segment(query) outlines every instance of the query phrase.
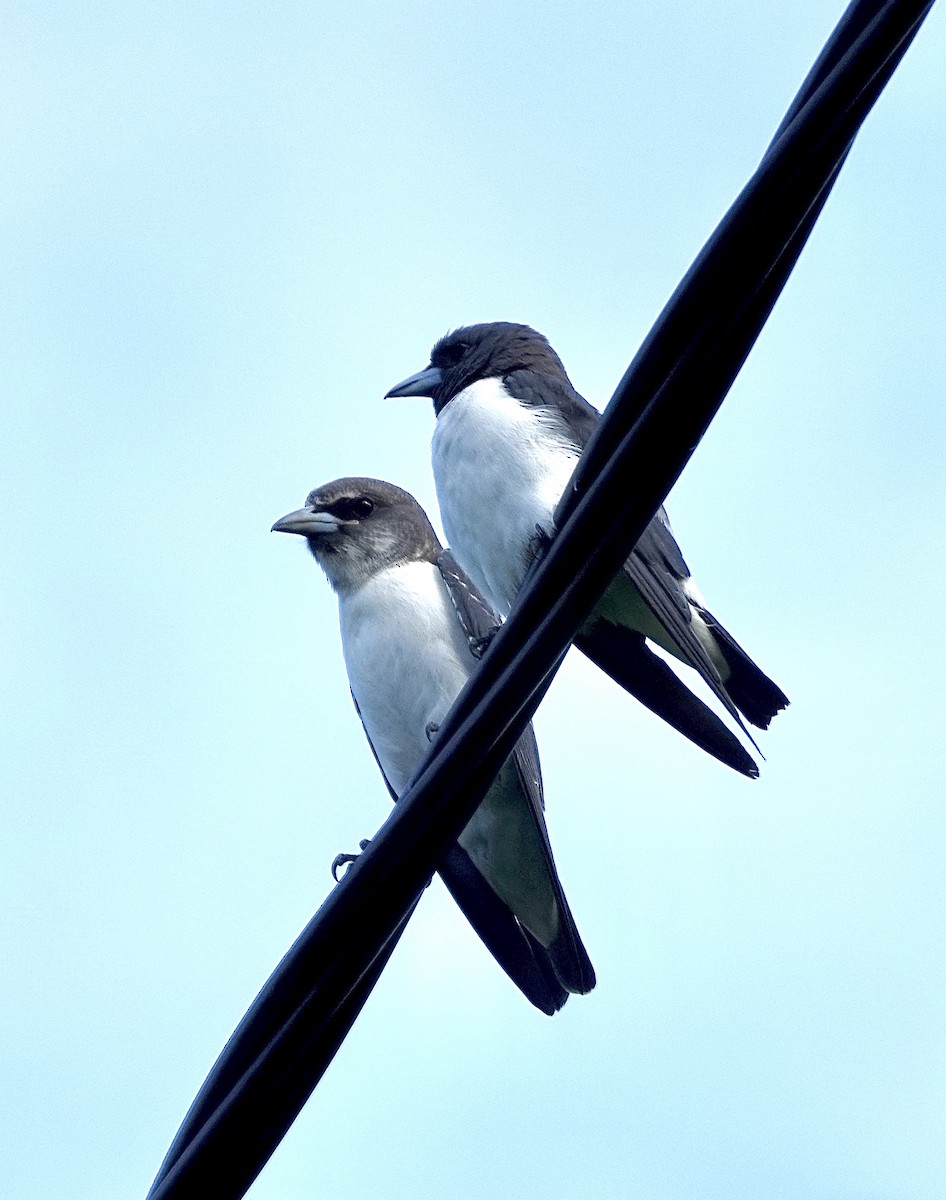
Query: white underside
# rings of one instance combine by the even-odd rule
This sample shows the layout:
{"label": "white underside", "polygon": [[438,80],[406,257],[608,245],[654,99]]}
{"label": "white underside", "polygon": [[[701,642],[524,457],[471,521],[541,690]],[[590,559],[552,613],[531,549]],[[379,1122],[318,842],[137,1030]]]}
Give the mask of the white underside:
{"label": "white underside", "polygon": [[[581,454],[555,409],[525,406],[507,394],[500,378],[479,380],[453,398],[439,414],[432,441],[432,466],[446,539],[460,562],[502,615],[508,614],[530,563],[537,525],[550,534],[553,530],[553,513]],[[627,577],[618,576],[596,610],[596,615],[639,631],[682,661],[687,661]],[[692,627],[725,680],[729,669],[701,615],[691,606]],[[687,579],[683,590],[698,604],[702,602],[695,585]]]}
{"label": "white underside", "polygon": [[[378,572],[355,592],[339,596],[339,614],[343,648],[351,688],[386,779],[400,796],[430,748],[428,726],[439,726],[475,664],[438,568],[434,564],[413,562]],[[506,765],[459,840],[485,878],[535,936],[548,945],[558,930],[557,907],[535,818],[523,800],[514,766]]]}
{"label": "white underside", "polygon": [[538,526],[551,533],[553,512],[578,461],[579,451],[554,409],[523,406],[506,394],[501,378],[477,381],[450,401],[439,414],[432,442],[432,464],[445,535],[458,559],[503,615],[507,614],[525,576]]}
{"label": "white underside", "polygon": [[353,593],[340,596],[339,613],[343,649],[351,687],[369,737],[388,781],[400,795],[430,746],[425,728],[432,723],[438,726],[470,673],[465,659],[472,661],[438,568],[432,563],[412,562],[379,572]]}

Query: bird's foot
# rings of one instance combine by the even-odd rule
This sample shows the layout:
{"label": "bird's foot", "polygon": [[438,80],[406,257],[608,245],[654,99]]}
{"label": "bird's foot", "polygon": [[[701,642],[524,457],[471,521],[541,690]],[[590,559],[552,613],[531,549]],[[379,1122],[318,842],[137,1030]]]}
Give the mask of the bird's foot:
{"label": "bird's foot", "polygon": [[552,540],[551,535],[540,525],[536,523],[534,536],[530,539],[529,548],[530,559],[534,564],[540,562],[547,552]]}
{"label": "bird's foot", "polygon": [[435,734],[438,732],[440,727],[438,723],[430,722],[425,727],[425,732],[428,742],[432,742]]}
{"label": "bird's foot", "polygon": [[500,626],[495,626],[485,635],[478,637],[469,637],[468,641],[471,652],[477,659],[481,658],[491,644]]}
{"label": "bird's foot", "polygon": [[365,850],[370,843],[370,839],[362,839],[359,843],[360,849],[360,853],[341,853],[336,856],[331,866],[331,872],[336,883],[340,881],[339,872],[342,867],[348,867],[358,859],[361,852]]}

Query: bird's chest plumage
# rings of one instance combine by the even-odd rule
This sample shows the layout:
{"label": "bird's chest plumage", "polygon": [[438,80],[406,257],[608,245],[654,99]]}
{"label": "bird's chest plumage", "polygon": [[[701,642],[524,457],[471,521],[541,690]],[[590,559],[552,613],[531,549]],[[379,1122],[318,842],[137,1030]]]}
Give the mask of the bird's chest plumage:
{"label": "bird's chest plumage", "polygon": [[446,539],[463,566],[502,613],[507,613],[521,584],[534,551],[537,524],[550,533],[552,513],[574,469],[580,453],[554,409],[522,405],[507,393],[500,378],[478,381],[451,400],[439,414],[432,444],[432,463]]}
{"label": "bird's chest plumage", "polygon": [[368,735],[386,777],[396,792],[400,794],[429,748],[428,724],[439,724],[466,679],[474,662],[437,566],[431,563],[413,562],[379,572],[353,594],[341,598],[339,610],[343,649],[351,688]]}

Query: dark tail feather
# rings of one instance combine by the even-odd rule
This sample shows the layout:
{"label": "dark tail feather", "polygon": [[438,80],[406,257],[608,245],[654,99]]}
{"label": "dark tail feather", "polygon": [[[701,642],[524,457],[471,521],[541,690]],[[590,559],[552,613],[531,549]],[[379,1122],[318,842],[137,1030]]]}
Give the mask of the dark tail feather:
{"label": "dark tail feather", "polygon": [[779,687],[760,669],[742,648],[708,611],[701,609],[701,614],[713,632],[731,672],[723,683],[733,701],[749,722],[762,729],[767,728],[772,718],[788,706],[789,700]]}
{"label": "dark tail feather", "polygon": [[536,832],[543,845],[549,885],[554,895],[559,919],[559,930],[551,944],[545,949],[532,935],[528,935],[541,961],[547,961],[560,984],[570,993],[585,994],[593,989],[596,981],[594,969],[582,942],[556,870],[547,828],[543,814],[543,803],[538,749],[531,723],[523,732],[509,761],[517,770],[522,800],[528,804],[536,824]]}
{"label": "dark tail feather", "polygon": [[459,844],[453,844],[439,868],[439,872],[452,896],[486,947],[509,977],[533,1005],[550,1016],[563,1007],[569,992],[559,979],[550,954],[518,922],[506,904],[495,894]]}
{"label": "dark tail feather", "polygon": [[594,968],[580,938],[572,915],[565,904],[563,912],[560,906],[560,929],[556,938],[548,948],[547,953],[558,980],[570,993],[587,994],[595,987],[596,979]]}
{"label": "dark tail feather", "polygon": [[736,737],[717,716],[682,683],[667,664],[646,647],[643,635],[605,621],[599,621],[575,637],[574,644],[613,679],[649,709],[705,751],[733,769],[751,778],[759,777],[758,766]]}

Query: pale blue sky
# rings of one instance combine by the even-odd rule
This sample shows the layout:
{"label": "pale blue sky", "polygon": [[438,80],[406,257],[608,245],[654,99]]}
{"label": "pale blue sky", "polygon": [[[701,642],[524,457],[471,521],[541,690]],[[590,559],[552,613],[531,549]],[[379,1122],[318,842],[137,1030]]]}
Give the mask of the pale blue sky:
{"label": "pale blue sky", "polygon": [[[601,406],[678,279],[750,173],[842,5],[489,3],[464,7],[434,1],[419,5],[179,4],[7,5],[0,22],[3,157],[0,448],[4,525],[0,721],[0,1194],[7,1200],[108,1200],[143,1195],[196,1089],[254,994],[328,890],[330,859],[376,829],[389,803],[347,694],[332,594],[302,546],[268,530],[314,486],[340,474],[380,474],[414,491],[435,518],[428,402],[380,400],[450,326],[489,319],[528,321],[549,335],[582,393]],[[934,12],[867,124],[784,297],[669,506],[684,550],[712,607],[794,699],[762,741],[768,760],[754,785],[701,756],[581,661],[568,661],[537,717],[553,844],[600,985],[550,1020],[532,1010],[499,972],[440,890],[432,888],[337,1062],[251,1193],[255,1200],[926,1200],[946,1195],[946,805],[942,773],[944,540],[946,15]]]}

